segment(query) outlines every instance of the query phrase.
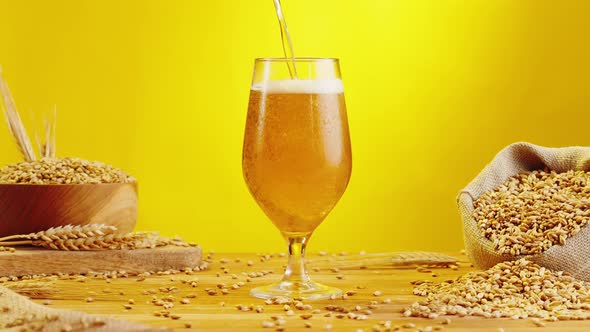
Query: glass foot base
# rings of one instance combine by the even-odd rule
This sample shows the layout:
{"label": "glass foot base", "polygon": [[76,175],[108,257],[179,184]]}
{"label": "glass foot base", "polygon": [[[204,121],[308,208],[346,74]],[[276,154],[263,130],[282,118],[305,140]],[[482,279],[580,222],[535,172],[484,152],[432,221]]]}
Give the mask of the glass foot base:
{"label": "glass foot base", "polygon": [[285,297],[293,299],[310,300],[328,299],[332,296],[339,296],[343,293],[340,289],[331,287],[311,281],[306,283],[282,281],[281,282],[252,289],[249,293],[253,296],[259,298],[267,299],[275,297]]}

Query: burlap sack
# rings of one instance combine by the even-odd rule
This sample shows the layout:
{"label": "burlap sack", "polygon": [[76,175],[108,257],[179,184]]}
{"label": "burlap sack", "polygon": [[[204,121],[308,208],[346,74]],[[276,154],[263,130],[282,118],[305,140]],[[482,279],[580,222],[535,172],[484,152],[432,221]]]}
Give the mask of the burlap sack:
{"label": "burlap sack", "polygon": [[[500,262],[517,259],[523,256],[502,255],[494,251],[492,242],[482,235],[472,215],[474,201],[485,192],[493,189],[503,183],[510,177],[524,171],[530,171],[546,168],[560,172],[564,172],[568,170],[583,170],[590,171],[590,147],[549,148],[521,142],[513,144],[500,151],[488,165],[478,174],[476,178],[461,191],[458,197],[458,204],[463,224],[465,248],[467,256],[476,267],[486,269]],[[567,239],[566,244],[562,246],[556,245],[539,255],[528,257],[533,261],[540,265],[556,271],[567,271],[577,278],[590,281],[590,226],[585,226],[579,233]]]}

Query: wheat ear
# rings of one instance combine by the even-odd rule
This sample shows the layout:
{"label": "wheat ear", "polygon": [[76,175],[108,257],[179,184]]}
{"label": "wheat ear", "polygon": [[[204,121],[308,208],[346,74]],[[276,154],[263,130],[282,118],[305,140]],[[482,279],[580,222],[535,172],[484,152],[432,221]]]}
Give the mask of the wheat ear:
{"label": "wheat ear", "polygon": [[31,245],[48,249],[70,251],[112,250],[131,249],[139,249],[152,248],[171,245],[176,246],[189,246],[189,244],[179,239],[172,239],[161,237],[156,233],[142,232],[123,234],[109,233],[111,234],[89,236],[89,233],[79,237],[69,236],[69,232],[61,232],[57,235],[53,234],[47,234],[49,230],[44,232],[39,237],[37,233],[33,237],[26,239],[27,235],[23,235],[19,238],[15,236],[0,239],[0,245],[7,246]]}
{"label": "wheat ear", "polygon": [[11,93],[7,85],[3,79],[1,66],[0,68],[0,92],[2,95],[4,103],[4,114],[10,131],[16,141],[17,145],[25,160],[26,161],[32,161],[37,160],[29,137],[18,113]]}
{"label": "wheat ear", "polygon": [[32,240],[30,245],[43,247],[49,249],[70,251],[93,250],[109,250],[132,249],[137,249],[154,248],[160,246],[167,245],[167,242],[162,240],[155,233],[131,233],[127,234],[110,234],[103,236],[73,239],[61,239],[52,241],[38,240]]}
{"label": "wheat ear", "polygon": [[6,237],[0,238],[0,243],[4,243],[8,241],[17,239],[24,240],[41,240],[49,242],[57,240],[68,240],[72,239],[96,237],[114,233],[117,231],[117,227],[101,224],[89,224],[87,225],[68,225],[53,227],[47,230],[35,233],[8,236]]}
{"label": "wheat ear", "polygon": [[47,299],[48,296],[55,294],[59,290],[55,287],[55,283],[54,279],[45,279],[41,280],[22,280],[11,282],[6,282],[1,285],[12,290],[20,294],[31,298],[38,299]]}
{"label": "wheat ear", "polygon": [[123,234],[116,234],[117,227],[100,224],[90,224],[88,225],[68,225],[51,228],[47,230],[35,233],[16,235],[0,238],[0,246],[8,246],[29,245],[47,248],[48,249],[72,251],[89,250],[108,250],[152,248],[169,245],[176,246],[191,246],[178,237],[171,238],[161,237],[155,232],[139,232]]}

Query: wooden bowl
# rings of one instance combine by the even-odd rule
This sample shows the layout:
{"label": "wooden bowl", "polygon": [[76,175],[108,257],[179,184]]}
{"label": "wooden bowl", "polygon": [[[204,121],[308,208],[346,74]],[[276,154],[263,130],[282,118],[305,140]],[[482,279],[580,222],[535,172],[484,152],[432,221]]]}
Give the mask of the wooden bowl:
{"label": "wooden bowl", "polygon": [[138,207],[137,183],[82,184],[64,185],[5,184],[0,184],[0,237],[15,234],[25,234],[45,230],[51,227],[70,224],[74,225],[101,224],[116,226],[119,232],[125,233],[133,230],[137,219]]}

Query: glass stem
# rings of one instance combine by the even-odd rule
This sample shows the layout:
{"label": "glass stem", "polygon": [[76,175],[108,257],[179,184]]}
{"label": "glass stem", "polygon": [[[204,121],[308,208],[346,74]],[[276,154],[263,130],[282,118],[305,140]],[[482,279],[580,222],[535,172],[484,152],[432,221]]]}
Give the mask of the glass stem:
{"label": "glass stem", "polygon": [[305,250],[309,237],[309,235],[301,237],[287,237],[289,252],[289,260],[283,278],[283,282],[290,282],[294,284],[304,284],[309,282],[310,278],[307,273],[305,262]]}

